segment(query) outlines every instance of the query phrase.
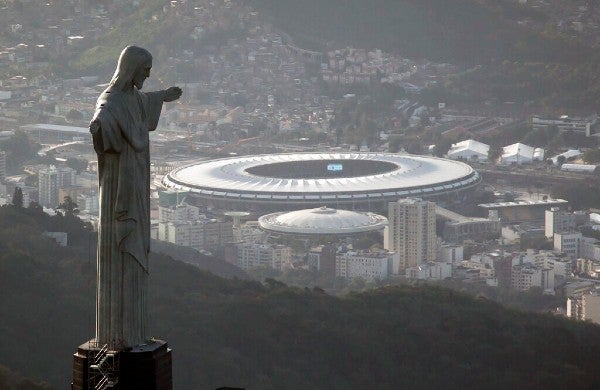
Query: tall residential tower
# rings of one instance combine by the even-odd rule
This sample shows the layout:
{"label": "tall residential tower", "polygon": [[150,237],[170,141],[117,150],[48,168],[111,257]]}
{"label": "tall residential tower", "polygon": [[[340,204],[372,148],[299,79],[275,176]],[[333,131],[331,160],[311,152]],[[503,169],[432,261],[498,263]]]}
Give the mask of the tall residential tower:
{"label": "tall residential tower", "polygon": [[435,203],[418,199],[408,198],[388,203],[388,219],[389,223],[384,238],[384,248],[399,254],[399,270],[403,270],[409,267],[414,267],[419,265],[436,259],[436,218]]}

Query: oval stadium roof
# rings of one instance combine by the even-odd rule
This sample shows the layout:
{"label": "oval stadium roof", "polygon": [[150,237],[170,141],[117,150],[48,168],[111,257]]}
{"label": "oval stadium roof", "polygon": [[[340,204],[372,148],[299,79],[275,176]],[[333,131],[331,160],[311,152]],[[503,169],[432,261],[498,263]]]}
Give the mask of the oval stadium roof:
{"label": "oval stadium roof", "polygon": [[[402,197],[429,196],[469,188],[479,183],[481,179],[478,173],[466,163],[435,157],[386,153],[292,153],[236,157],[204,161],[176,169],[164,177],[162,182],[165,187],[188,191],[206,198],[244,201],[312,203],[334,205],[336,201],[383,199],[396,199]],[[281,170],[292,168],[296,165],[316,167],[316,163],[322,164],[319,172],[306,172],[305,176],[299,176],[297,172],[289,176],[264,174],[271,171],[262,168],[274,167]],[[356,168],[361,174],[349,175],[349,168]]]}

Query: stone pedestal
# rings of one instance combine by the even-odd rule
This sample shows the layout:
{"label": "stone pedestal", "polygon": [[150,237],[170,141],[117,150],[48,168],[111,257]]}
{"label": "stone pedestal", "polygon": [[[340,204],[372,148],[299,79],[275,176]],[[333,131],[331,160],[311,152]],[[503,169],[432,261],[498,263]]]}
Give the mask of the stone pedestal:
{"label": "stone pedestal", "polygon": [[72,390],[92,390],[101,382],[105,384],[105,388],[120,389],[135,389],[172,390],[172,368],[171,351],[165,341],[159,340],[154,340],[146,344],[140,345],[124,351],[113,351],[103,350],[101,346],[95,345],[93,341],[86,342],[80,346],[74,356]]}

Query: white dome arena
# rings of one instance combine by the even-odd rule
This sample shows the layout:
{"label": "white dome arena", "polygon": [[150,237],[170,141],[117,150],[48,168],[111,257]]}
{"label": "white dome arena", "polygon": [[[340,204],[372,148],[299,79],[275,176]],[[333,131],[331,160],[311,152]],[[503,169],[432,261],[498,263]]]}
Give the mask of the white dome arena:
{"label": "white dome arena", "polygon": [[387,218],[373,213],[344,210],[331,209],[323,206],[319,208],[300,210],[289,212],[282,212],[274,213],[263,216],[258,219],[259,226],[264,230],[274,232],[286,234],[305,235],[344,235],[361,233],[383,229],[388,223]]}
{"label": "white dome arena", "polygon": [[465,163],[436,157],[383,153],[294,153],[246,156],[203,161],[176,169],[164,177],[162,182],[165,187],[192,193],[199,202],[211,207],[223,210],[287,210],[322,206],[368,210],[379,208],[387,202],[408,197],[428,198],[449,195],[454,196],[479,184],[481,180],[479,173]]}

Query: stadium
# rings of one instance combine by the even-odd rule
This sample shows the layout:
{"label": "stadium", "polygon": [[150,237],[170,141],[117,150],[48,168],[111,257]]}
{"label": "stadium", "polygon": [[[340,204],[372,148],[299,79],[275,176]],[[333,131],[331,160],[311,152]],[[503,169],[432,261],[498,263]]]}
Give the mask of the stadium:
{"label": "stadium", "polygon": [[243,210],[257,212],[268,212],[326,206],[331,208],[370,211],[387,210],[387,202],[408,197],[428,198],[444,203],[462,200],[482,180],[477,171],[462,162],[426,156],[384,153],[291,153],[235,157],[205,161],[178,168],[166,175],[162,181],[164,187],[182,191],[189,191],[197,204],[213,210]]}

